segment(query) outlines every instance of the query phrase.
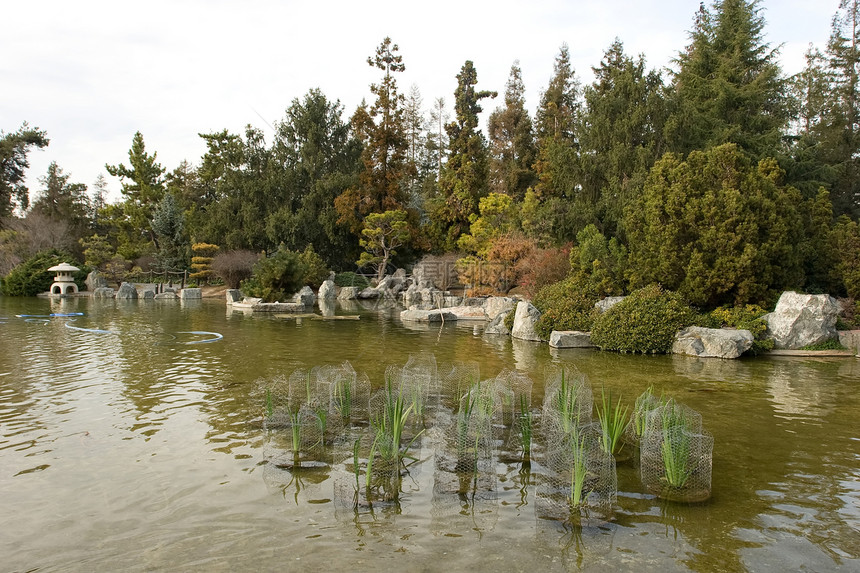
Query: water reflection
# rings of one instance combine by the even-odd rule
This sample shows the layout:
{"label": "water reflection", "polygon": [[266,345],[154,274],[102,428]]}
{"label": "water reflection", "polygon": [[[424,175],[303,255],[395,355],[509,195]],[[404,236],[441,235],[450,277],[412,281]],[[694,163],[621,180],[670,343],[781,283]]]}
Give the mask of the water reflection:
{"label": "water reflection", "polygon": [[[557,350],[541,345],[475,333],[474,324],[412,329],[398,320],[398,307],[377,303],[337,306],[335,313],[361,313],[358,321],[285,321],[266,316],[225,311],[225,304],[204,301],[191,305],[69,299],[55,301],[0,299],[0,439],[0,496],[4,501],[0,551],[9,570],[77,568],[104,569],[197,569],[214,564],[223,569],[271,569],[298,560],[308,569],[373,569],[404,554],[417,569],[468,569],[477,561],[487,568],[704,571],[856,569],[860,563],[860,437],[857,433],[859,360],[851,359],[820,361],[763,358],[726,361],[664,356],[628,356],[585,350]],[[536,493],[545,475],[538,458],[527,471],[518,462],[498,459],[493,472],[470,484],[435,468],[432,444],[421,444],[420,463],[405,480],[399,505],[346,510],[336,504],[337,481],[349,477],[347,447],[329,456],[326,468],[295,471],[271,462],[276,446],[267,439],[260,422],[265,403],[260,382],[295,369],[349,361],[379,388],[388,364],[404,364],[409,354],[431,353],[439,364],[478,361],[484,380],[506,369],[521,369],[535,381],[534,405],[543,399],[543,370],[552,363],[576,366],[588,376],[595,391],[605,386],[630,404],[648,385],[697,409],[715,438],[713,499],[702,505],[668,504],[643,493],[634,464],[618,463],[619,496],[613,519],[593,526],[541,518]],[[225,337],[211,344],[177,344],[176,332],[216,331]],[[84,311],[78,319],[28,323],[14,315]],[[67,329],[65,324],[117,332],[113,335]]]}

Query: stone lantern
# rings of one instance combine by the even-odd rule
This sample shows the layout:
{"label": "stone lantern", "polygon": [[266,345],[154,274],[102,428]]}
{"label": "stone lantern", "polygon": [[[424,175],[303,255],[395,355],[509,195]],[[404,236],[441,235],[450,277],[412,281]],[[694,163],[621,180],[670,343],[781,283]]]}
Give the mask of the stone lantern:
{"label": "stone lantern", "polygon": [[64,262],[48,269],[48,271],[53,271],[57,273],[54,282],[50,288],[50,295],[61,295],[74,294],[78,293],[78,288],[74,281],[72,274],[80,269]]}

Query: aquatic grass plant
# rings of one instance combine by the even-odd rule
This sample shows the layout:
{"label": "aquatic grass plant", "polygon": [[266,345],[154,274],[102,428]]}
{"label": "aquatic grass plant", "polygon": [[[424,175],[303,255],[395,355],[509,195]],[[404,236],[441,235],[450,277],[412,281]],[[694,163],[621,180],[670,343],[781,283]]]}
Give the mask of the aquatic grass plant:
{"label": "aquatic grass plant", "polygon": [[522,460],[525,464],[530,461],[533,432],[533,423],[532,414],[530,410],[527,397],[523,393],[520,397],[519,426],[519,437],[522,450]]}
{"label": "aquatic grass plant", "polygon": [[414,406],[405,398],[400,388],[395,388],[391,377],[387,377],[386,383],[382,393],[382,408],[370,421],[375,434],[370,450],[366,470],[366,478],[367,498],[371,499],[371,490],[376,482],[378,464],[382,465],[382,472],[388,472],[383,477],[394,478],[382,480],[383,496],[387,499],[396,499],[399,494],[399,481],[400,469],[403,459],[410,457],[408,453],[413,443],[424,431],[417,433],[405,447],[401,447],[403,433]]}
{"label": "aquatic grass plant", "polygon": [[670,486],[676,488],[683,488],[691,474],[690,460],[691,444],[691,435],[687,426],[687,420],[678,404],[673,399],[669,399],[660,412],[661,441],[660,446],[661,455],[666,483]]}
{"label": "aquatic grass plant", "polygon": [[580,421],[582,406],[580,402],[579,385],[568,377],[564,368],[562,368],[559,386],[553,396],[552,401],[552,405],[557,413],[562,432],[565,434],[571,433],[579,425]]}
{"label": "aquatic grass plant", "polygon": [[690,465],[691,437],[684,427],[676,427],[664,430],[661,446],[661,451],[665,474],[666,483],[673,488],[681,488],[685,486],[692,473]]}
{"label": "aquatic grass plant", "polygon": [[583,504],[588,493],[584,491],[588,472],[587,463],[588,454],[586,437],[584,432],[574,429],[569,435],[569,443],[571,458],[571,465],[570,469],[571,475],[569,500],[572,508],[576,508]]}
{"label": "aquatic grass plant", "polygon": [[622,444],[622,436],[627,426],[629,407],[626,405],[622,406],[620,397],[613,407],[611,392],[603,388],[601,394],[601,404],[597,409],[598,418],[602,432],[601,435],[601,444],[605,452],[615,455],[620,451]]}
{"label": "aquatic grass plant", "polygon": [[338,376],[335,381],[332,388],[334,409],[338,412],[343,420],[348,420],[352,417],[353,403],[353,391],[351,381],[347,376]]}
{"label": "aquatic grass plant", "polygon": [[641,439],[645,433],[649,412],[663,404],[662,400],[654,395],[653,390],[653,386],[649,386],[636,400],[633,413],[631,417],[631,425],[634,433],[634,437],[637,441]]}

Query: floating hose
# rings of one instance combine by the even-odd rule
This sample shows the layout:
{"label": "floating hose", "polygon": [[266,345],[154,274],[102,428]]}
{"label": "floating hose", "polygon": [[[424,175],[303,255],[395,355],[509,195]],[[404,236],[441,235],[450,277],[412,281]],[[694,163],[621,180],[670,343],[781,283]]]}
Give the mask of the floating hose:
{"label": "floating hose", "polygon": [[75,326],[73,326],[67,322],[65,325],[66,328],[79,331],[95,333],[102,334],[117,334],[114,332],[109,330],[97,329],[84,328]]}
{"label": "floating hose", "polygon": [[222,339],[223,335],[219,333],[215,332],[203,331],[185,331],[177,333],[179,334],[208,335],[214,337],[208,339],[193,341],[185,342],[182,344],[192,344],[209,343],[217,341]]}

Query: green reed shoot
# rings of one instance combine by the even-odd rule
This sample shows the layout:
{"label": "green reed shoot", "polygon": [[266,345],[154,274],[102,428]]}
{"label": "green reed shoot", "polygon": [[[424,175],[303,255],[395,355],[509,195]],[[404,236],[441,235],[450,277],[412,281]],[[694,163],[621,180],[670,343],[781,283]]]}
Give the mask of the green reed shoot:
{"label": "green reed shoot", "polygon": [[523,454],[523,461],[528,461],[530,458],[532,439],[533,424],[532,415],[529,406],[527,397],[524,395],[520,395],[520,412],[519,416],[520,428],[520,438]]}
{"label": "green reed shoot", "polygon": [[666,482],[673,487],[679,488],[684,486],[692,473],[690,466],[691,437],[687,427],[686,419],[673,399],[669,399],[662,409],[661,424],[662,433],[661,452],[665,473]]}
{"label": "green reed shoot", "polygon": [[359,458],[359,454],[360,440],[356,439],[354,443],[353,450],[353,472],[355,476],[356,482],[356,493],[360,488],[360,475]]}
{"label": "green reed shoot", "polygon": [[579,422],[579,414],[580,405],[578,401],[579,397],[577,385],[569,381],[566,377],[564,368],[561,372],[561,382],[554,396],[555,407],[558,413],[562,431],[567,434],[575,430]]}
{"label": "green reed shoot", "polygon": [[601,444],[604,451],[614,455],[620,450],[621,444],[621,439],[627,424],[629,407],[625,405],[622,409],[621,399],[619,398],[613,408],[612,401],[611,390],[606,392],[605,387],[602,391],[602,407],[598,407],[597,413],[602,432]]}
{"label": "green reed shoot", "polygon": [[570,444],[572,457],[570,503],[572,507],[579,507],[585,500],[584,491],[587,473],[587,449],[586,438],[583,432],[575,430],[570,434]]}
{"label": "green reed shoot", "polygon": [[352,392],[352,387],[350,378],[342,376],[336,380],[334,389],[335,395],[335,407],[344,420],[349,420],[351,416],[352,404],[353,399]]}
{"label": "green reed shoot", "polygon": [[294,457],[297,458],[302,442],[302,429],[300,417],[300,408],[296,407],[295,409],[288,409],[290,420],[291,429],[292,449],[294,453]]}
{"label": "green reed shoot", "polygon": [[315,407],[314,411],[317,427],[320,433],[320,437],[319,441],[315,445],[324,443],[325,434],[327,428],[328,410],[324,407]]}
{"label": "green reed shoot", "polygon": [[[653,393],[653,387],[649,386],[642,395],[637,398],[634,411],[631,417],[631,421],[634,432],[637,439],[641,439],[645,432],[648,415],[653,408],[662,404],[664,402],[660,399],[655,397]],[[651,407],[646,407],[651,404]]]}

